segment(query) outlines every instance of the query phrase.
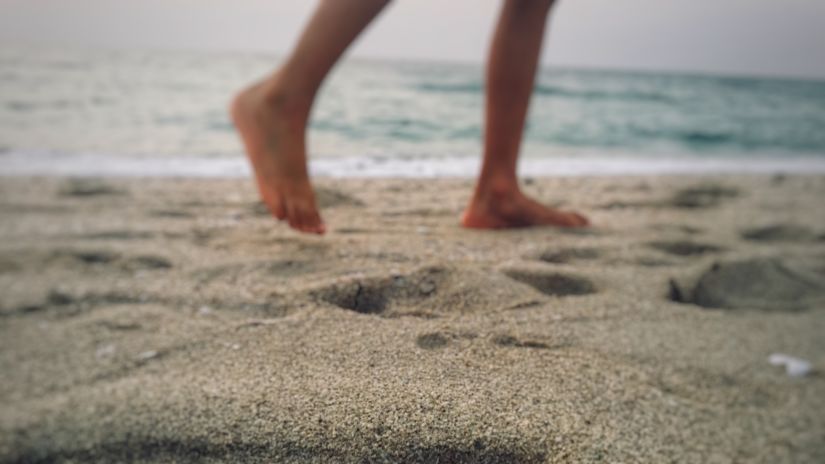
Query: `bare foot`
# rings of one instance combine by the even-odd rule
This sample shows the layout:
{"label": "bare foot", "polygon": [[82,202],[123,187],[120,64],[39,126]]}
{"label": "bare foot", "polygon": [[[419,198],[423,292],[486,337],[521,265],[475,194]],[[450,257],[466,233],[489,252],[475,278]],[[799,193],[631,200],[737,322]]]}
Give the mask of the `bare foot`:
{"label": "bare foot", "polygon": [[257,185],[261,198],[273,215],[280,220],[287,220],[291,227],[302,232],[322,234],[326,231],[317,209],[313,190],[309,180],[306,163],[305,130],[310,106],[285,95],[265,91],[263,83],[244,89],[233,100],[230,111],[235,126],[239,133],[254,171]]}
{"label": "bare foot", "polygon": [[588,219],[578,213],[559,210],[544,205],[529,198],[516,188],[504,191],[489,193],[476,193],[470,204],[465,211],[462,220],[462,225],[468,228],[491,229],[528,227],[533,226],[584,227],[589,225]]}

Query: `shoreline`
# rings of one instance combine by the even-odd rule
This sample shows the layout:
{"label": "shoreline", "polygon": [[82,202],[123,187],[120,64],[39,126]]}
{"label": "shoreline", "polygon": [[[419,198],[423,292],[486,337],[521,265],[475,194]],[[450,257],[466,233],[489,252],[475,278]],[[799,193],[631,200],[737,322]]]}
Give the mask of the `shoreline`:
{"label": "shoreline", "polygon": [[[660,175],[813,174],[825,174],[825,157],[761,157],[751,158],[737,157],[703,158],[686,156],[644,157],[601,157],[597,155],[543,158],[526,157],[521,160],[519,171],[522,176],[539,177],[582,177]],[[251,170],[243,156],[213,158],[191,157],[122,157],[90,154],[86,155],[4,153],[0,157],[0,177],[51,176],[170,177],[234,178],[251,176]],[[431,158],[403,158],[377,157],[315,157],[310,160],[310,171],[313,176],[336,178],[464,178],[476,176],[480,161],[478,157]]]}

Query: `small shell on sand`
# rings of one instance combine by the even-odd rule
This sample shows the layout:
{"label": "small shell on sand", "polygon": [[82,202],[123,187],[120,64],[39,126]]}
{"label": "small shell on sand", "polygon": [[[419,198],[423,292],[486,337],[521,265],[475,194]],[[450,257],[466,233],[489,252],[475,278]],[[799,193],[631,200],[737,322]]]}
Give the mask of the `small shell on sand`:
{"label": "small shell on sand", "polygon": [[812,372],[813,368],[811,363],[805,360],[784,354],[778,353],[774,353],[769,356],[768,361],[771,365],[778,366],[784,366],[786,370],[787,375],[791,377],[802,377],[806,376]]}

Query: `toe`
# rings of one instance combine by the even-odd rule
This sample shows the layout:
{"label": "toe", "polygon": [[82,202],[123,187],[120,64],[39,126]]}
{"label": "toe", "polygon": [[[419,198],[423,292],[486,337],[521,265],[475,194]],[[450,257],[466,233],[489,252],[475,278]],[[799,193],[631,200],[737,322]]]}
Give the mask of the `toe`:
{"label": "toe", "polygon": [[310,233],[323,234],[323,224],[317,211],[313,205],[305,205],[301,212],[301,217],[302,231]]}
{"label": "toe", "polygon": [[283,220],[286,216],[286,212],[284,208],[283,203],[280,198],[276,193],[270,192],[261,192],[261,197],[264,204],[272,216],[279,220]]}
{"label": "toe", "polygon": [[292,203],[288,203],[285,208],[287,220],[290,227],[295,230],[302,231],[302,223],[300,217],[299,211]]}
{"label": "toe", "polygon": [[290,227],[301,232],[305,233],[324,234],[325,228],[317,211],[312,205],[305,202],[296,202],[288,205],[287,211],[287,215]]}
{"label": "toe", "polygon": [[267,203],[268,208],[272,216],[279,220],[284,220],[287,216],[286,211],[281,201],[274,200]]}
{"label": "toe", "polygon": [[566,224],[567,227],[581,227],[583,224],[583,218],[576,213],[572,212],[568,212],[565,214]]}
{"label": "toe", "polygon": [[312,225],[312,232],[319,234],[324,234],[326,231],[326,227],[321,218],[319,213],[315,210],[313,210],[310,220],[310,224]]}
{"label": "toe", "polygon": [[576,225],[580,227],[586,227],[590,225],[590,221],[586,217],[582,215],[577,213],[573,213],[573,214],[576,219]]}
{"label": "toe", "polygon": [[284,220],[287,216],[285,209],[282,203],[281,202],[277,202],[271,209],[272,212],[274,216],[275,217],[279,220]]}

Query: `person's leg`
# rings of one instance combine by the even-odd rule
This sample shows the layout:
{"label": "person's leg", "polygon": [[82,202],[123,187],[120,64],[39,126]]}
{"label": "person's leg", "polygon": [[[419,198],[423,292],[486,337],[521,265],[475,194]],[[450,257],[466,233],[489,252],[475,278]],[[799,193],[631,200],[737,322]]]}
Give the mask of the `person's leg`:
{"label": "person's leg", "polygon": [[304,232],[323,233],[325,228],[317,209],[307,169],[305,136],[312,103],[323,80],[346,49],[390,0],[321,0],[292,53],[281,68],[267,79],[240,92],[232,102],[231,116],[240,135],[253,168],[261,198],[276,218],[288,220],[290,226]]}
{"label": "person's leg", "polygon": [[502,228],[538,225],[579,226],[587,225],[587,219],[576,213],[562,211],[547,207],[527,197],[520,191],[517,178],[517,163],[529,102],[532,92],[547,19],[553,0],[505,0],[492,43],[487,67],[486,98],[486,118],[483,163],[474,194],[464,214],[462,222],[465,227],[478,228]]}

